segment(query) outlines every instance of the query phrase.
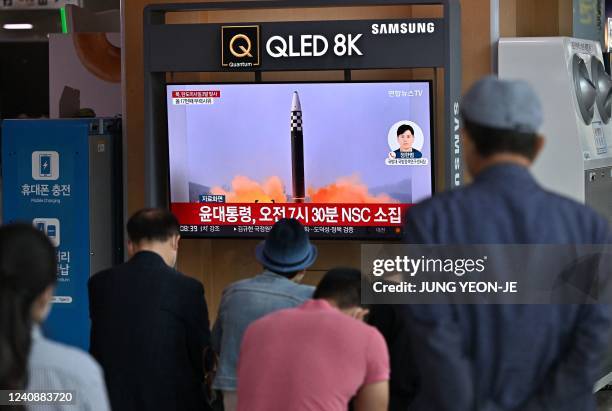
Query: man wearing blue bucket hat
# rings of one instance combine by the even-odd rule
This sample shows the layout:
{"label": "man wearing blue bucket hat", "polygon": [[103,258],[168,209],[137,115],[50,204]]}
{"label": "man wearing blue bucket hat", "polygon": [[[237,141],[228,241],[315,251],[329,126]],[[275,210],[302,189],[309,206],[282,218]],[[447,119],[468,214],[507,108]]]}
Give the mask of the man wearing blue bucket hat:
{"label": "man wearing blue bucket hat", "polygon": [[299,284],[303,277],[305,270],[313,264],[317,257],[317,248],[310,241],[302,225],[296,219],[282,219],[275,223],[265,240],[256,246],[256,258],[264,267],[264,272],[252,278],[233,283],[224,290],[217,320],[213,328],[212,343],[214,348],[220,355],[217,373],[212,388],[223,391],[225,411],[233,411],[236,407],[236,393],[237,385],[236,370],[242,337],[247,327],[254,321],[270,313],[281,309],[295,307],[312,297],[314,287]]}

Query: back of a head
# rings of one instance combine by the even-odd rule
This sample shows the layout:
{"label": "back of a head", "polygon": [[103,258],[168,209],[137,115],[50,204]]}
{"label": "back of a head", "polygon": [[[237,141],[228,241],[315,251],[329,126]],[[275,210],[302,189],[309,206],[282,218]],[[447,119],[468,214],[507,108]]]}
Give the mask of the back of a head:
{"label": "back of a head", "polygon": [[279,220],[275,223],[264,241],[257,246],[256,253],[257,258],[267,270],[289,278],[293,278],[300,272],[308,268],[316,260],[317,254],[317,248],[311,244],[308,235],[303,226],[298,220],[289,218]]}
{"label": "back of a head", "polygon": [[57,270],[56,253],[52,244],[43,233],[31,226],[23,224],[12,224],[0,227],[0,389],[24,389],[27,378],[27,360],[31,343],[32,314],[31,309],[34,302],[47,288],[55,283]]}
{"label": "back of a head", "polygon": [[128,221],[127,226],[128,237],[130,241],[137,244],[143,241],[160,242],[164,242],[176,235],[180,235],[180,227],[177,219],[170,211],[163,209],[149,208],[137,211]]}
{"label": "back of a head", "polygon": [[532,87],[526,81],[516,80],[501,80],[493,76],[488,76],[475,83],[462,98],[461,105],[461,115],[466,129],[476,149],[481,156],[486,157],[500,153],[508,153],[519,154],[533,161],[537,152],[537,145],[538,131],[543,121],[543,110],[539,98]]}
{"label": "back of a head", "polygon": [[313,297],[315,299],[324,299],[333,301],[339,309],[347,309],[361,306],[361,271],[351,268],[335,268],[327,272],[316,288]]}
{"label": "back of a head", "polygon": [[[275,240],[277,245],[279,245],[283,252],[285,252],[295,246],[297,243],[302,241],[301,231],[304,229],[296,219],[285,219],[284,220],[275,224],[267,237],[269,243]],[[270,267],[265,267],[274,273],[291,278],[295,277],[298,273],[298,271],[285,271]]]}

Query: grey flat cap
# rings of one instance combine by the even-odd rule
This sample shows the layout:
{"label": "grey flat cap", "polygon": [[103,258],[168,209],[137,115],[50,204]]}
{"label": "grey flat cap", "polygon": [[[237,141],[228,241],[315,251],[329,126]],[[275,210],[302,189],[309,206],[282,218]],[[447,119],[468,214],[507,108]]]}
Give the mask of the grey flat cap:
{"label": "grey flat cap", "polygon": [[534,90],[527,82],[520,80],[501,80],[494,76],[488,76],[476,82],[464,96],[461,102],[461,114],[463,118],[482,126],[498,129],[511,130],[524,133],[537,133],[543,121],[543,113],[540,101]]}

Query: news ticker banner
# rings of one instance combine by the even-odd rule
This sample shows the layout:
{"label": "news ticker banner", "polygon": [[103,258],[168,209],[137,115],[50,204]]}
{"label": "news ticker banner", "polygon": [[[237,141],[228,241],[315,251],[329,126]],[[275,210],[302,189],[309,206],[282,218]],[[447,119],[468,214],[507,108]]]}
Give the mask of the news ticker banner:
{"label": "news ticker banner", "polygon": [[403,215],[410,205],[390,204],[329,204],[307,203],[173,203],[171,207],[172,211],[182,224],[233,225],[237,224],[256,225],[272,225],[281,218],[295,218],[306,226],[367,226],[374,225],[379,226],[400,227],[403,223]]}
{"label": "news ticker banner", "polygon": [[181,233],[186,236],[199,234],[216,235],[264,236],[275,222],[283,218],[295,218],[303,224],[307,232],[315,237],[351,237],[372,236],[382,238],[400,238],[403,232],[403,223],[406,211],[411,206],[404,204],[329,204],[307,203],[171,203],[171,210],[177,217],[181,225]]}
{"label": "news ticker banner", "polygon": [[362,302],[367,304],[612,304],[612,245],[416,245],[394,244],[389,245],[363,245],[361,265],[362,273]]}

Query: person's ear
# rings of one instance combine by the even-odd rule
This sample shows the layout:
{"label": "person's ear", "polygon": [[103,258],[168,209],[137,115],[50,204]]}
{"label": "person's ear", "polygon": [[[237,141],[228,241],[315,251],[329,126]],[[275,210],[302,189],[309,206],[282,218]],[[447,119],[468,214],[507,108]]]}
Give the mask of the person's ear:
{"label": "person's ear", "polygon": [[175,251],[177,251],[179,247],[180,235],[174,235],[172,241],[172,246]]}
{"label": "person's ear", "polygon": [[463,159],[466,163],[478,154],[473,140],[469,132],[465,128],[460,131],[462,151],[463,155]]}
{"label": "person's ear", "polygon": [[360,321],[364,321],[366,316],[369,314],[369,309],[367,309],[360,307],[351,307],[353,308],[343,310],[345,313],[351,317]]}
{"label": "person's ear", "polygon": [[127,243],[127,247],[128,255],[130,258],[136,253],[136,249],[135,245],[132,241],[128,239]]}
{"label": "person's ear", "polygon": [[299,272],[292,278],[293,281],[297,283],[301,283],[303,279],[305,274],[305,270],[303,270]]}
{"label": "person's ear", "polygon": [[369,309],[367,309],[359,307],[356,311],[355,316],[354,318],[360,321],[365,321],[366,316],[369,314]]}
{"label": "person's ear", "polygon": [[461,142],[463,150],[462,150],[465,154],[469,148],[471,151],[474,147],[474,144],[468,131],[464,128],[462,128],[460,134],[461,138]]}
{"label": "person's ear", "polygon": [[545,146],[545,138],[541,135],[538,134],[536,138],[534,154],[532,160],[532,162],[537,158]]}
{"label": "person's ear", "polygon": [[461,128],[462,160],[465,165],[469,175],[472,178],[476,176],[481,169],[483,159],[478,151],[474,142],[469,132],[466,128]]}

